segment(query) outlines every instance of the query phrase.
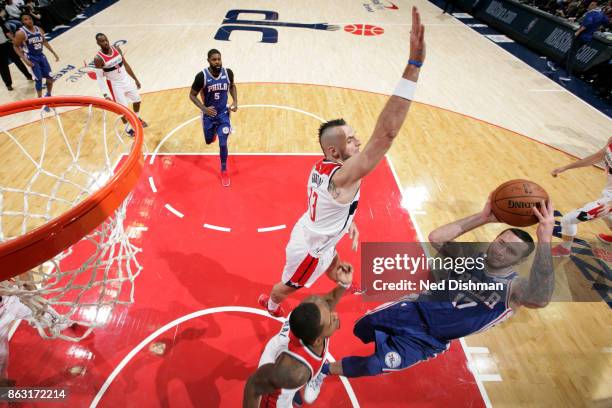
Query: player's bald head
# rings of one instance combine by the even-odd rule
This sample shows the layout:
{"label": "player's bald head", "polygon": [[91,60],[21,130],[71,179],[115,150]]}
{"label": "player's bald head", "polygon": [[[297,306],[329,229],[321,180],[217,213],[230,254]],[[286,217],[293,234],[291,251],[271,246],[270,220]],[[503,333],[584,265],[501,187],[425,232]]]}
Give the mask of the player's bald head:
{"label": "player's bald head", "polygon": [[347,125],[344,119],[337,119],[331,120],[322,124],[319,129],[319,141],[324,154],[328,155],[327,154],[330,147],[340,148],[345,143],[346,137],[343,127]]}

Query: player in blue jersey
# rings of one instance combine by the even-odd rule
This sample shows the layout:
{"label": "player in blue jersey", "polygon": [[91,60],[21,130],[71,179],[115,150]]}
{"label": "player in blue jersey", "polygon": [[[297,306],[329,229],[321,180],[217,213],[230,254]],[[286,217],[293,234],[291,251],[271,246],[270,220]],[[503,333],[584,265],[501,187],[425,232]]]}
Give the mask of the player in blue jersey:
{"label": "player in blue jersey", "polygon": [[15,34],[14,39],[14,49],[27,66],[31,68],[35,81],[35,87],[38,97],[42,97],[42,80],[46,77],[46,92],[45,96],[51,96],[51,93],[54,81],[51,75],[51,69],[48,61],[43,52],[43,45],[54,55],[56,62],[59,61],[59,57],[45,38],[45,33],[42,28],[35,26],[31,14],[25,13],[20,17],[23,25]]}
{"label": "player in blue jersey", "polygon": [[[207,55],[209,66],[196,75],[190,91],[190,99],[202,112],[202,124],[206,145],[214,142],[218,135],[219,141],[221,165],[221,178],[223,186],[230,186],[230,180],[227,170],[228,147],[227,146],[228,138],[231,132],[230,111],[236,112],[238,107],[237,96],[237,91],[232,70],[223,67],[220,51],[212,48]],[[232,97],[232,103],[228,108],[228,92]],[[201,95],[202,101],[197,97]]]}
{"label": "player in blue jersey", "polygon": [[[486,224],[498,222],[491,210],[490,198],[483,210],[471,216],[436,229],[429,236],[430,243],[446,257],[470,256],[481,261],[472,263],[473,267],[462,273],[450,270],[447,282],[456,281],[478,283],[499,283],[495,289],[473,289],[453,290],[448,284],[445,290],[408,295],[398,301],[385,304],[370,312],[357,321],[354,327],[354,334],[365,343],[375,343],[374,352],[368,356],[354,356],[346,357],[337,362],[325,365],[320,375],[309,383],[305,391],[304,400],[310,404],[318,395],[325,375],[343,375],[347,377],[371,376],[406,369],[422,361],[435,357],[448,349],[451,340],[485,330],[505,320],[520,306],[539,308],[546,306],[552,297],[554,282],[551,245],[554,222],[554,211],[550,201],[532,210],[539,221],[537,229],[538,242],[537,247],[528,233],[520,229],[510,228],[499,234],[483,253],[469,254],[465,244],[459,245],[452,241],[467,232]],[[535,248],[536,252],[528,279],[519,277],[514,270],[515,266],[526,259]]]}

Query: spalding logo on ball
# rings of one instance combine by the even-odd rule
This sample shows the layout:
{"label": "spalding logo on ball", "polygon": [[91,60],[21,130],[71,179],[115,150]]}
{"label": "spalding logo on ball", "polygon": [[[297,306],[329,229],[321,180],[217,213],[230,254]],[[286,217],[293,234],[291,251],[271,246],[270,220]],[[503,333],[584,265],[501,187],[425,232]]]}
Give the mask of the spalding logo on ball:
{"label": "spalding logo on ball", "polygon": [[539,208],[542,200],[547,201],[549,197],[545,190],[537,184],[528,180],[516,179],[504,183],[497,188],[493,193],[491,199],[492,212],[498,220],[507,224],[518,227],[523,227],[535,224],[539,222],[533,213],[532,207],[536,206]]}

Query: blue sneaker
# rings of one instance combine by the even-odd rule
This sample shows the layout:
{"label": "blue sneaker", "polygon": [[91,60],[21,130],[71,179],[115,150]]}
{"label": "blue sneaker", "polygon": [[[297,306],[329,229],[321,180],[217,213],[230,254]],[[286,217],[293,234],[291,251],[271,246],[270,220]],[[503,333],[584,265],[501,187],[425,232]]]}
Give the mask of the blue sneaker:
{"label": "blue sneaker", "polygon": [[[43,108],[45,112],[50,112],[51,110],[51,108],[47,106],[44,106]],[[44,95],[44,98],[50,97],[51,95],[47,93],[48,94]]]}

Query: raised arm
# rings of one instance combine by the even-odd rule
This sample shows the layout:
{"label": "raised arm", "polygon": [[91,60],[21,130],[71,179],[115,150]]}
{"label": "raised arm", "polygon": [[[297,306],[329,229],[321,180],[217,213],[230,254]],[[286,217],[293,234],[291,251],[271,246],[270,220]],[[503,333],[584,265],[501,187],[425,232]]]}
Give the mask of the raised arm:
{"label": "raised arm", "polygon": [[424,26],[421,24],[418,10],[413,6],[412,13],[412,26],[410,38],[410,45],[409,64],[405,67],[402,77],[393,95],[389,98],[378,119],[372,135],[362,152],[356,154],[334,175],[334,183],[339,187],[347,187],[353,185],[373,170],[382,159],[391,146],[403,124],[411,104],[420,70],[418,66],[424,61],[425,57]]}
{"label": "raised arm", "polygon": [[261,395],[269,394],[278,389],[293,389],[301,387],[309,381],[310,377],[310,373],[306,366],[295,359],[286,354],[282,354],[274,364],[266,364],[259,367],[255,373],[248,378],[244,391],[243,398],[243,408],[258,408]]}
{"label": "raised arm", "polygon": [[[486,224],[499,222],[492,212],[491,205],[491,198],[490,195],[482,211],[462,219],[442,226],[434,230],[429,234],[428,238],[433,247],[440,251],[444,246],[446,244],[453,241],[458,237],[476,228]],[[457,246],[448,247],[448,249],[458,250],[462,246],[456,245]],[[458,254],[448,254],[451,255],[460,255]]]}
{"label": "raised arm", "polygon": [[552,297],[554,289],[555,283],[551,250],[552,235],[554,227],[554,209],[550,200],[546,205],[543,201],[539,210],[533,206],[534,213],[538,219],[539,223],[537,230],[538,241],[534,260],[530,273],[529,278],[518,278],[513,281],[511,289],[511,303],[513,307],[520,306],[525,306],[531,308],[541,308],[546,306]]}
{"label": "raised arm", "polygon": [[554,169],[551,173],[552,176],[555,177],[559,174],[567,170],[584,167],[590,166],[596,164],[604,159],[605,154],[608,144],[612,142],[612,136],[603,148],[596,152],[582,159],[576,161],[572,163],[565,166]]}

